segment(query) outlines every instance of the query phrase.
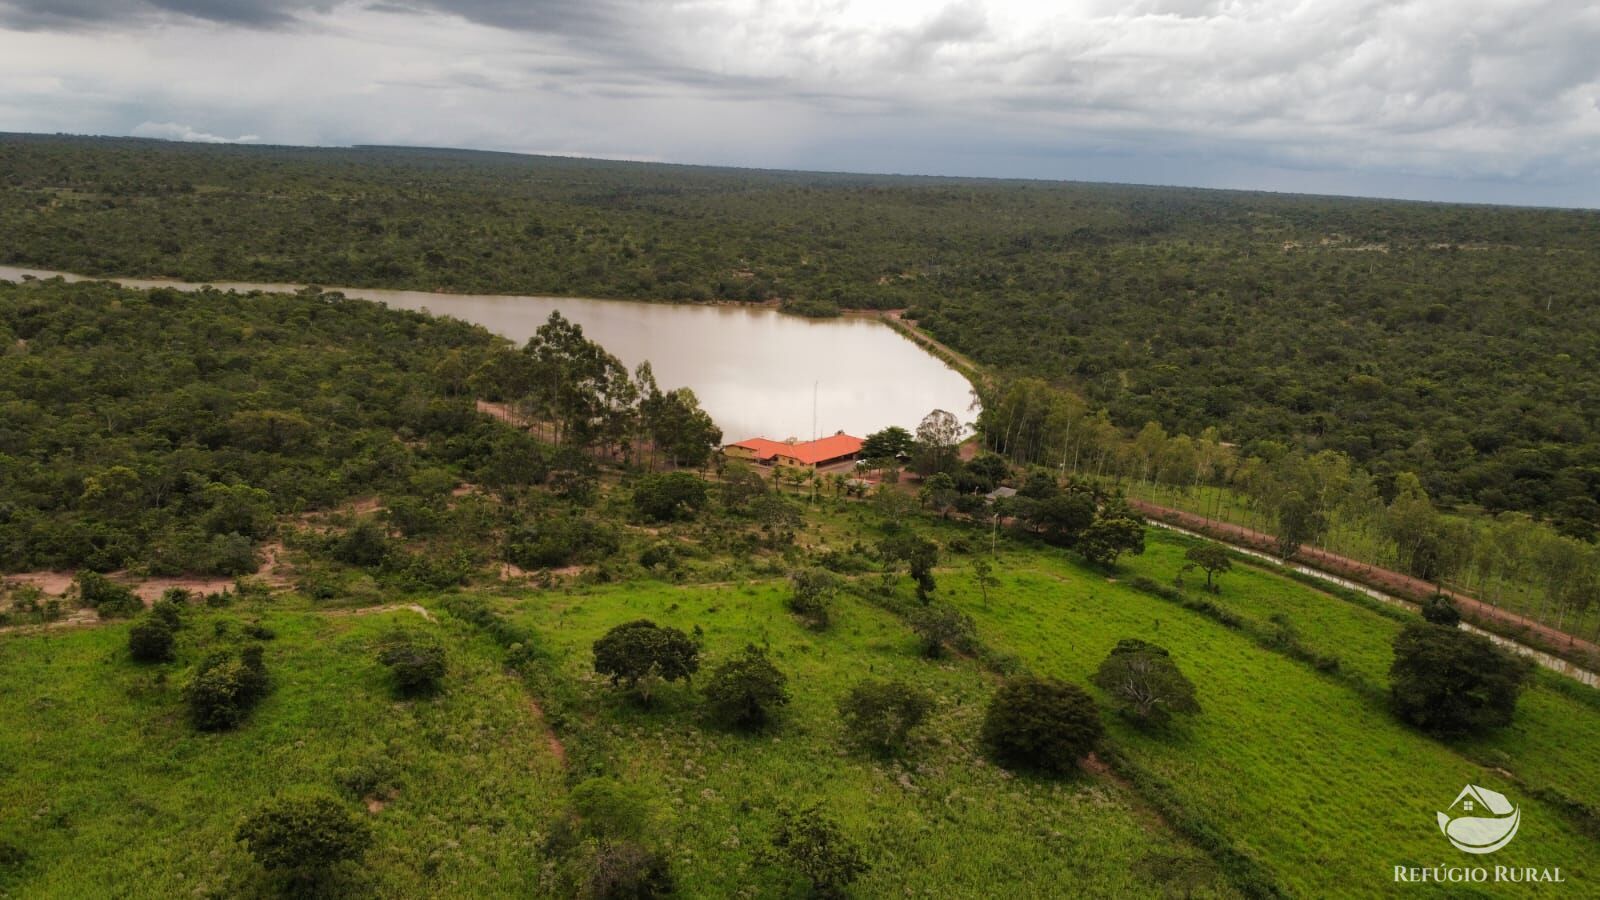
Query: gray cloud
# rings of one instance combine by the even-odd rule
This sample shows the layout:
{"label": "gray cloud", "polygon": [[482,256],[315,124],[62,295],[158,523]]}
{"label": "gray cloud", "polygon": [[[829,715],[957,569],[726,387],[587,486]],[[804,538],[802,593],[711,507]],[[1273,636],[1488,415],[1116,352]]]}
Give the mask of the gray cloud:
{"label": "gray cloud", "polygon": [[739,164],[1171,181],[1248,186],[1372,184],[1375,190],[1501,199],[1522,184],[1530,200],[1600,204],[1600,8],[1584,0],[1147,0],[1063,0],[1058,4],[965,0],[934,6],[908,0],[590,0],[586,2],[479,0],[0,0],[0,127],[128,132],[141,124],[182,122],[193,135],[256,134],[275,142],[418,142]]}

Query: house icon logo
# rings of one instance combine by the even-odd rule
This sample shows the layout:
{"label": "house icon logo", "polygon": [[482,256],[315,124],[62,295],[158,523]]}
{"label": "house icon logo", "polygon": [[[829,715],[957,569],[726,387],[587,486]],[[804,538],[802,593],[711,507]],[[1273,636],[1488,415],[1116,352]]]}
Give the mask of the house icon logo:
{"label": "house icon logo", "polygon": [[1520,823],[1520,807],[1514,806],[1503,794],[1478,786],[1468,784],[1460,793],[1446,812],[1436,812],[1439,829],[1459,851],[1475,854],[1488,854],[1503,848],[1515,837]]}

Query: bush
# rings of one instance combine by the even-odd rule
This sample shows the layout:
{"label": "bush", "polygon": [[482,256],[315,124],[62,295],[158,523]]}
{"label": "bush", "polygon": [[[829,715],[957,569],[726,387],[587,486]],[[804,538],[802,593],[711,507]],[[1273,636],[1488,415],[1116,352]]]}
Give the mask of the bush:
{"label": "bush", "polygon": [[260,865],[271,873],[286,878],[300,888],[323,884],[340,865],[360,859],[373,842],[372,830],[367,823],[331,797],[314,795],[300,798],[282,798],[271,801],[247,817],[237,828],[236,837]]}
{"label": "bush", "polygon": [[378,661],[390,670],[399,693],[404,696],[415,696],[434,693],[438,690],[446,672],[446,657],[444,648],[434,637],[403,631],[394,631],[385,636],[380,643]]}
{"label": "bush", "polygon": [[779,809],[777,827],[771,839],[771,847],[763,856],[765,861],[788,868],[809,882],[812,896],[822,898],[840,898],[845,896],[849,884],[869,869],[860,848],[846,837],[839,825],[815,804],[799,810]]}
{"label": "bush", "polygon": [[363,568],[374,568],[382,564],[390,549],[390,540],[385,528],[372,519],[363,519],[334,540],[330,549],[334,559],[345,564]]}
{"label": "bush", "polygon": [[615,553],[621,545],[615,530],[582,517],[566,517],[519,524],[508,531],[507,539],[507,559],[519,567],[530,569],[557,567],[575,563],[593,563]]}
{"label": "bush", "polygon": [[267,675],[259,646],[252,646],[237,654],[225,652],[213,653],[200,663],[184,690],[192,721],[202,731],[227,730],[237,726],[266,693],[268,686]]}
{"label": "bush", "polygon": [[1390,670],[1392,706],[1397,717],[1422,730],[1439,733],[1470,733],[1507,725],[1512,721],[1518,696],[1532,673],[1533,663],[1496,647],[1488,638],[1455,629],[1427,623],[1415,623],[1405,628],[1394,640],[1394,660]]}
{"label": "bush", "polygon": [[787,704],[786,677],[768,660],[764,652],[749,644],[741,654],[720,664],[712,673],[705,688],[705,695],[713,717],[724,725],[751,730],[759,729],[769,722],[778,708]]}
{"label": "bush", "polygon": [[705,504],[708,494],[705,480],[689,472],[671,472],[644,476],[636,482],[632,496],[633,506],[646,518],[653,521],[669,521],[692,518]]}
{"label": "bush", "polygon": [[128,636],[128,645],[130,654],[135,661],[145,663],[161,663],[171,661],[174,657],[175,640],[172,627],[168,620],[155,615],[148,615],[131,625]]}
{"label": "bush", "polygon": [[982,739],[996,759],[1004,764],[1057,773],[1069,771],[1096,746],[1103,733],[1103,727],[1094,701],[1081,688],[1052,678],[1024,675],[1007,680],[990,701],[981,730]]}
{"label": "bush", "polygon": [[79,596],[83,604],[92,608],[101,616],[107,618],[132,616],[143,610],[143,604],[132,590],[111,580],[103,575],[90,571],[81,571],[76,576]]}
{"label": "bush", "polygon": [[597,777],[587,779],[574,787],[569,796],[569,811],[577,832],[584,836],[602,839],[642,839],[648,832],[653,815],[649,798],[643,788],[610,778]]}
{"label": "bush", "polygon": [[1109,694],[1121,713],[1140,723],[1157,725],[1165,723],[1175,713],[1190,714],[1200,712],[1193,684],[1183,675],[1164,648],[1138,639],[1122,639],[1113,649],[1094,675],[1092,682]]}
{"label": "bush", "polygon": [[913,631],[921,640],[923,653],[927,658],[940,658],[950,649],[961,653],[973,653],[978,646],[975,624],[972,618],[950,604],[938,603],[915,609],[910,613],[910,624]]}
{"label": "bush", "polygon": [[808,568],[795,571],[789,576],[792,592],[788,602],[789,609],[802,619],[808,627],[819,630],[826,629],[830,623],[830,601],[838,591],[839,581],[831,572],[821,568]]}
{"label": "bush", "polygon": [[666,855],[658,850],[654,850],[634,842],[607,842],[596,847],[592,860],[590,873],[583,885],[579,896],[588,900],[650,900],[673,895],[675,887]]}
{"label": "bush", "polygon": [[15,872],[21,870],[30,857],[25,849],[7,840],[0,839],[0,874]]}
{"label": "bush", "polygon": [[854,744],[884,755],[894,755],[904,750],[911,732],[924,722],[935,706],[932,695],[926,691],[902,681],[883,681],[869,680],[858,683],[839,701],[839,711],[847,738]]}
{"label": "bush", "polygon": [[1452,628],[1456,628],[1461,619],[1459,611],[1450,599],[1441,592],[1430,597],[1421,607],[1421,614],[1424,620],[1432,624]]}
{"label": "bush", "polygon": [[654,681],[671,682],[692,677],[699,667],[698,647],[688,635],[676,628],[659,626],[648,620],[636,620],[613,628],[593,644],[595,672],[611,677],[612,685],[623,684],[647,704],[651,701]]}

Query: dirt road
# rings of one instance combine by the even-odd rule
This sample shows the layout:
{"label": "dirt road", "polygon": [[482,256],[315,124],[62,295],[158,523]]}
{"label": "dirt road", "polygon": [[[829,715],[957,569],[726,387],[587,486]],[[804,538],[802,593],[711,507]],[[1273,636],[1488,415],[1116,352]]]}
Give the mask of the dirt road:
{"label": "dirt road", "polygon": [[[1467,621],[1584,665],[1593,665],[1600,657],[1600,646],[1516,613],[1490,605],[1470,596],[1451,590],[1444,590]],[[1420,579],[1315,548],[1302,546],[1294,559],[1306,565],[1415,602],[1423,602],[1436,593],[1435,585]],[[1129,500],[1129,505],[1147,517],[1176,525],[1230,543],[1269,553],[1276,553],[1277,539],[1270,534],[1139,500]]]}

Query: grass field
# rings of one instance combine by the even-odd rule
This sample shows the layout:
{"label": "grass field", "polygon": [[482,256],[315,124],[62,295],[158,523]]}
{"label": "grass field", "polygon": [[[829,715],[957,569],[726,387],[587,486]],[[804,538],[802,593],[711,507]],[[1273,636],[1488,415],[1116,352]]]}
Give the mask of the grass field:
{"label": "grass field", "polygon": [[[316,788],[342,796],[374,824],[378,840],[349,893],[377,897],[554,895],[545,840],[574,783],[601,774],[642,786],[654,804],[653,841],[668,853],[682,896],[803,896],[801,884],[760,857],[781,804],[821,800],[873,863],[854,891],[860,897],[1235,896],[1226,871],[1168,820],[1145,790],[1101,769],[1060,781],[1013,774],[986,762],[976,737],[984,705],[1001,677],[975,659],[925,660],[901,618],[851,593],[838,597],[830,630],[809,631],[784,609],[785,581],[739,563],[735,580],[678,583],[636,578],[603,585],[485,590],[481,595],[510,622],[534,631],[543,655],[532,678],[517,677],[490,636],[448,614],[443,597],[418,596],[436,622],[404,609],[357,615],[317,609],[298,597],[190,613],[177,664],[147,668],[126,658],[126,625],[0,636],[0,838],[29,853],[21,869],[0,873],[0,896],[251,896],[260,875],[231,834],[242,815],[276,793]],[[1162,732],[1141,731],[1107,712],[1110,741],[1133,768],[1165,783],[1184,814],[1218,832],[1286,893],[1299,896],[1460,895],[1460,889],[1393,884],[1394,865],[1472,864],[1443,840],[1433,820],[1467,782],[1503,791],[1524,808],[1524,827],[1493,863],[1562,868],[1568,885],[1484,889],[1485,896],[1580,892],[1600,870],[1600,846],[1574,817],[1534,795],[1535,786],[1587,801],[1600,785],[1600,716],[1585,696],[1539,683],[1524,696],[1514,725],[1493,736],[1450,745],[1399,726],[1381,703],[1396,618],[1249,565],[1224,575],[1217,605],[1253,623],[1289,623],[1303,646],[1341,660],[1333,676],[1128,583],[1139,575],[1170,585],[1188,539],[1152,531],[1145,555],[1125,559],[1113,579],[1056,550],[1001,540],[997,587],[982,601],[966,554],[946,553],[937,593],[975,617],[983,643],[1032,669],[1083,683],[1120,637],[1141,637],[1164,645],[1199,687],[1203,713]],[[726,732],[704,720],[695,687],[669,684],[646,710],[592,673],[590,644],[610,627],[640,617],[702,633],[705,669],[750,643],[764,647],[788,677],[792,701],[775,729],[753,737]],[[188,664],[258,616],[278,634],[265,646],[275,689],[238,732],[201,736],[185,721],[179,688]],[[851,685],[869,676],[911,679],[938,697],[938,712],[903,761],[887,762],[844,747],[835,703]],[[395,624],[435,631],[450,649],[448,688],[433,699],[397,700],[373,654],[376,639]],[[827,505],[810,513],[797,545],[841,547],[873,536],[858,504]],[[956,524],[924,524],[942,542],[977,537]]]}
{"label": "grass field", "polygon": [[[449,637],[451,684],[439,698],[398,702],[371,650],[373,640],[393,624],[425,625],[414,612],[339,617],[268,609],[263,621],[279,635],[265,646],[274,689],[238,731],[198,735],[185,719],[178,688],[179,665],[143,667],[127,659],[125,625],[0,639],[0,825],[0,835],[29,852],[21,877],[0,882],[0,891],[28,897],[233,896],[250,893],[257,879],[231,832],[245,812],[277,792],[312,788],[341,793],[340,780],[356,775],[393,785],[386,808],[372,816],[380,831],[361,886],[381,896],[529,894],[537,883],[539,831],[561,802],[563,777],[517,679],[505,675],[470,628],[450,623],[428,626]],[[197,609],[182,639],[190,646],[231,615]],[[353,810],[366,798],[347,796]]]}
{"label": "grass field", "polygon": [[[977,621],[987,641],[1021,656],[1031,668],[1082,682],[1119,637],[1141,637],[1165,645],[1200,688],[1204,713],[1165,736],[1149,737],[1120,725],[1116,732],[1130,755],[1169,781],[1191,807],[1255,854],[1292,893],[1304,894],[1376,895],[1392,891],[1392,865],[1430,865],[1457,855],[1439,836],[1433,814],[1450,803],[1464,784],[1475,783],[1517,795],[1517,784],[1446,745],[1405,728],[1362,694],[1181,607],[1156,599],[1048,553],[1006,555],[1002,588],[986,610],[972,589],[956,586],[952,594]],[[1528,772],[1577,795],[1600,773],[1593,711],[1563,706],[1563,697],[1536,689],[1518,715],[1522,738],[1513,731],[1493,739]],[[1494,860],[1509,865],[1561,865],[1571,878],[1591,878],[1600,864],[1600,845],[1553,808],[1523,796],[1524,832]],[[1129,573],[1175,561],[1176,542],[1153,536],[1149,555],[1129,562]],[[1337,610],[1344,604],[1287,580],[1278,579],[1276,595]],[[1233,598],[1242,584],[1257,577],[1243,572],[1226,575],[1223,601]],[[1376,634],[1391,634],[1396,624],[1364,610]],[[1364,666],[1373,666],[1380,643],[1367,639]],[[1304,632],[1330,633],[1307,622]]]}

